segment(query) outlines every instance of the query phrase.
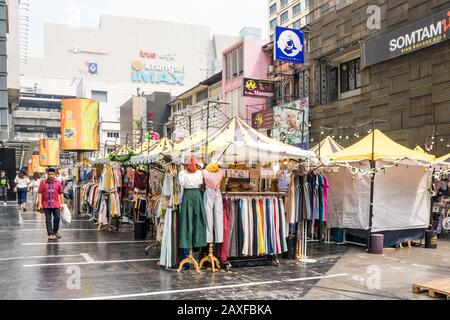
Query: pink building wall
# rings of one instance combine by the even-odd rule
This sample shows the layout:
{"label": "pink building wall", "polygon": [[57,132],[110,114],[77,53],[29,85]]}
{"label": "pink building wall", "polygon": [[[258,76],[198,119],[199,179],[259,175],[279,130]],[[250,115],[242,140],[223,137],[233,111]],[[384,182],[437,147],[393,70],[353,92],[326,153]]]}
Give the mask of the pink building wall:
{"label": "pink building wall", "polygon": [[[242,96],[243,77],[262,79],[267,79],[267,69],[271,62],[270,55],[266,54],[262,49],[263,43],[252,39],[246,39],[240,41],[223,52],[222,63],[222,97],[225,98],[227,93],[239,88],[239,109],[238,107],[239,116],[245,120],[251,125],[251,121],[252,113],[267,108],[267,99],[263,98],[254,98]],[[244,60],[244,66],[243,75],[237,77],[237,78],[226,80],[226,54],[241,46],[242,44],[244,48],[243,56]],[[231,108],[228,106],[224,108]]]}

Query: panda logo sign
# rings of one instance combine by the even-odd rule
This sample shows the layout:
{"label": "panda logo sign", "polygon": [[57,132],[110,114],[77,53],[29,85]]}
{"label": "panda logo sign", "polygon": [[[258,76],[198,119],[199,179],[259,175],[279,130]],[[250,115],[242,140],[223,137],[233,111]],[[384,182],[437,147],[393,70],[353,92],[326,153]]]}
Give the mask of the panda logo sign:
{"label": "panda logo sign", "polygon": [[275,50],[275,56],[276,60],[297,63],[304,63],[304,40],[303,33],[299,30],[291,29],[287,28],[277,27],[276,30],[276,45],[274,46]]}
{"label": "panda logo sign", "polygon": [[97,63],[93,63],[89,62],[87,63],[88,69],[89,74],[97,74],[98,72],[98,67]]}

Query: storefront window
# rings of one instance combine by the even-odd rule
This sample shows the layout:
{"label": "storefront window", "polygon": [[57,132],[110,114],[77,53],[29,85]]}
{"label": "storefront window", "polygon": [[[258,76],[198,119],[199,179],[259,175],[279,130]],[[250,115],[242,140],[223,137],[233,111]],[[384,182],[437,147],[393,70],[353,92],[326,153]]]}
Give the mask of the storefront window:
{"label": "storefront window", "polygon": [[360,64],[360,58],[353,60],[340,64],[340,73],[341,77],[340,81],[341,85],[341,93],[349,91],[354,90],[361,87]]}

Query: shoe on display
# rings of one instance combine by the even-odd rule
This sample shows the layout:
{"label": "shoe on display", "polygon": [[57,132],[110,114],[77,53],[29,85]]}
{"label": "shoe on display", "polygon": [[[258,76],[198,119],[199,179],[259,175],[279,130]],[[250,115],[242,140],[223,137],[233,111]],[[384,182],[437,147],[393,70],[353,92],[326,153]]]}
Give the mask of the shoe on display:
{"label": "shoe on display", "polygon": [[62,236],[58,233],[57,233],[53,236],[56,236],[54,237],[60,239],[61,237]]}
{"label": "shoe on display", "polygon": [[48,238],[48,240],[53,240],[57,239],[55,235],[49,235]]}
{"label": "shoe on display", "polygon": [[6,206],[7,204],[7,202],[4,202],[3,205]]}

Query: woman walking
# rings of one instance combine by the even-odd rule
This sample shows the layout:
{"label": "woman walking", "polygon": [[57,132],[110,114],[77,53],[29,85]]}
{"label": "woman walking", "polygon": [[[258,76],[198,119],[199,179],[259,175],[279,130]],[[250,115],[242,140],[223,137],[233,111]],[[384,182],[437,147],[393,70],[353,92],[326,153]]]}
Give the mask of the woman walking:
{"label": "woman walking", "polygon": [[16,177],[14,181],[16,186],[15,188],[17,193],[18,199],[18,203],[23,211],[26,211],[27,194],[28,186],[30,182],[30,179],[26,176],[27,172],[24,170],[20,170],[19,174]]}
{"label": "woman walking", "polygon": [[33,177],[33,178],[29,185],[29,189],[32,193],[32,203],[33,211],[35,211],[37,210],[38,200],[38,191],[40,184],[41,180],[40,180],[38,175],[36,173]]}

